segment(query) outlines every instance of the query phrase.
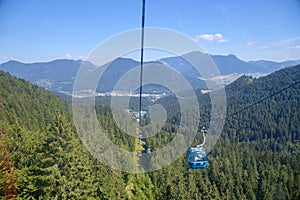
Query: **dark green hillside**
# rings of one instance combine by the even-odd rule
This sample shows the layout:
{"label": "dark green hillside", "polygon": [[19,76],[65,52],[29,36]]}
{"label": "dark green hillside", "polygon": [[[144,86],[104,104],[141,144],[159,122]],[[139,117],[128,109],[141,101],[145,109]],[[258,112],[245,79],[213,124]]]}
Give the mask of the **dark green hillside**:
{"label": "dark green hillside", "polygon": [[35,86],[26,81],[21,80],[13,77],[2,71],[0,71],[0,94],[2,111],[1,114],[1,118],[6,119],[10,123],[17,123],[26,128],[31,129],[40,129],[45,126],[54,119],[50,116],[57,112],[67,112],[65,104],[56,96],[48,92],[44,89],[40,87]]}
{"label": "dark green hillside", "polygon": [[[300,65],[278,71],[268,76],[257,79],[245,76],[239,79],[226,88],[228,101],[228,115],[222,135],[214,148],[209,155],[209,168],[204,170],[188,170],[184,155],[170,166],[154,172],[141,174],[131,174],[112,170],[91,157],[77,137],[70,113],[70,105],[61,100],[56,96],[27,82],[14,78],[0,71],[0,107],[1,111],[0,132],[1,145],[0,164],[0,199],[7,199],[16,195],[20,199],[300,199],[300,148],[299,144],[300,116],[300,84],[288,87],[300,79]],[[112,141],[123,148],[131,151],[135,149],[134,138],[124,135],[115,125],[112,118],[110,108],[104,105],[96,105],[98,117]],[[169,120],[163,131],[148,140],[149,144],[158,149],[174,136],[174,131],[179,120],[176,100],[170,101],[163,99],[159,101],[168,107]],[[209,120],[209,99],[207,95],[199,95],[202,114],[201,118],[203,125],[207,125]],[[260,102],[260,100],[281,90],[282,92]],[[200,134],[196,139],[195,143],[201,142]]]}
{"label": "dark green hillside", "polygon": [[[300,168],[299,164],[300,160],[299,132],[300,128],[300,82],[300,65],[280,70],[268,76],[257,79],[249,77],[242,77],[227,88],[228,106],[228,117],[225,125],[223,138],[220,142],[225,146],[229,143],[232,147],[228,149],[235,149],[231,154],[223,153],[229,157],[234,156],[230,164],[232,171],[236,178],[240,178],[240,182],[245,193],[252,193],[258,199],[299,199],[300,195]],[[214,158],[218,151],[213,151],[212,155]],[[244,173],[242,176],[238,177],[239,173]],[[234,165],[240,166],[243,170],[240,169]],[[245,173],[248,174],[245,179]]]}
{"label": "dark green hillside", "polygon": [[[237,141],[261,141],[265,139],[275,140],[279,143],[294,143],[300,139],[299,131],[300,129],[300,114],[299,110],[300,106],[300,82],[300,65],[284,69],[283,69],[266,77],[255,79],[248,77],[242,77],[235,82],[239,84],[239,88],[233,84],[227,87],[228,103],[228,115],[238,112],[227,119],[228,124],[236,130],[239,137]],[[239,112],[241,109],[246,109],[242,111]],[[248,109],[244,108],[250,106]],[[242,120],[245,123],[241,123]]]}
{"label": "dark green hillside", "polygon": [[12,199],[17,196],[20,199],[86,199],[90,197],[98,197],[98,199],[115,199],[123,197],[126,195],[124,183],[121,172],[113,171],[101,165],[91,157],[80,142],[75,133],[69,113],[70,106],[58,98],[58,97],[39,87],[31,85],[29,82],[12,77],[8,74],[0,71],[0,162],[0,199]]}
{"label": "dark green hillside", "polygon": [[[251,77],[243,76],[226,88],[227,94],[228,114],[222,135],[217,144],[209,155],[210,167],[206,170],[186,170],[183,159],[164,170],[152,173],[156,180],[156,184],[165,186],[160,191],[159,200],[167,196],[172,199],[183,199],[183,197],[191,199],[300,199],[300,148],[299,144],[300,116],[299,112],[300,104],[300,65],[278,71],[268,76],[257,79]],[[203,124],[208,125],[210,108],[208,95],[199,95],[200,106],[202,110],[201,119]],[[166,98],[159,101],[170,109],[178,104],[171,98]],[[171,137],[166,134],[157,134],[159,143],[166,141]],[[180,114],[173,110],[174,117],[169,117],[169,122],[176,122]],[[201,137],[196,137],[195,145],[201,143]]]}

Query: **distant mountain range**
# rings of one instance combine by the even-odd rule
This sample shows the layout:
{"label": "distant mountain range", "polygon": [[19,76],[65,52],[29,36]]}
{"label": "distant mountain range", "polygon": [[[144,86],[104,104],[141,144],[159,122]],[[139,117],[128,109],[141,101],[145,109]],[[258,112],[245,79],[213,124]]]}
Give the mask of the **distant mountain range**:
{"label": "distant mountain range", "polygon": [[[9,73],[14,76],[27,80],[34,84],[41,86],[53,92],[65,93],[69,94],[72,93],[73,85],[77,72],[84,61],[78,60],[79,61],[61,59],[48,62],[24,63],[16,61],[10,61],[0,65],[0,69]],[[230,83],[239,77],[244,74],[256,76],[260,76],[265,75],[285,67],[300,64],[300,60],[280,62],[267,61],[263,60],[246,62],[239,59],[234,55],[220,56],[222,55],[211,55],[211,57],[217,66],[220,72],[221,77],[212,77],[213,80],[218,80],[222,79],[224,84]],[[107,92],[113,90],[114,86],[121,77],[129,70],[139,65],[139,62],[128,58],[118,58],[112,62],[104,73],[98,85],[97,92]],[[201,76],[194,68],[194,67],[180,56],[172,57],[164,58],[153,62],[158,62],[163,63],[174,69],[184,76],[191,84],[194,89],[206,89],[205,81],[201,80]],[[188,56],[193,56],[196,52],[191,52]],[[93,67],[97,67],[89,63]],[[149,90],[154,89],[150,87]]]}

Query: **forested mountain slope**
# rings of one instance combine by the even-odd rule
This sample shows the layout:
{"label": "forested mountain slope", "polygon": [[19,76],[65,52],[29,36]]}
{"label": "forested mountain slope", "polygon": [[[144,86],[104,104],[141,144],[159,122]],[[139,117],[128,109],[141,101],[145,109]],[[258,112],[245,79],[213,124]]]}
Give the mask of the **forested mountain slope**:
{"label": "forested mountain slope", "polygon": [[[180,176],[174,172],[168,178],[177,183],[183,180],[181,189],[175,188],[176,198],[184,198],[178,195],[183,191],[188,192],[183,195],[190,198],[211,199],[300,199],[300,168],[299,164],[300,160],[299,132],[300,128],[300,65],[280,70],[267,76],[258,79],[251,77],[243,76],[228,86],[226,87],[227,97],[227,116],[222,135],[217,144],[209,155],[210,167],[206,170],[199,171],[193,170],[186,170],[187,176],[194,174],[197,186],[190,183],[190,181],[182,177],[175,181],[174,178]],[[198,96],[202,113],[200,120],[204,125],[208,125],[210,113],[209,95],[207,94]],[[178,106],[177,101],[172,98],[166,98],[159,101],[168,107],[168,109]],[[175,116],[168,119],[177,122],[181,112],[172,111]],[[196,137],[195,145],[201,143],[201,137]],[[162,137],[156,136],[162,141]],[[172,171],[176,171],[171,165]],[[168,185],[173,188],[172,184]]]}
{"label": "forested mountain slope", "polygon": [[116,199],[126,195],[123,178],[121,172],[113,171],[101,165],[90,156],[77,137],[73,128],[70,112],[70,105],[64,102],[54,95],[42,88],[30,84],[29,82],[14,78],[6,73],[0,71],[0,135],[1,141],[0,145],[1,149],[0,158],[0,199],[13,199],[17,196],[20,199],[93,199],[94,196],[100,199]]}
{"label": "forested mountain slope", "polygon": [[[253,141],[265,139],[274,139],[279,140],[282,142],[294,142],[299,141],[300,137],[299,135],[300,125],[299,121],[300,117],[300,65],[280,70],[268,76],[257,79],[245,76],[240,78],[235,82],[226,88],[228,99],[228,114],[233,116],[227,119],[228,124],[236,129],[240,127],[239,134],[239,141],[243,141],[248,140]],[[250,107],[242,111],[239,111],[247,107]],[[247,133],[244,131],[246,127]]]}
{"label": "forested mountain slope", "polygon": [[[0,137],[1,141],[0,166],[0,198],[5,199],[16,196],[20,199],[192,199],[300,199],[300,165],[299,132],[300,84],[287,87],[300,79],[300,65],[284,69],[262,78],[256,79],[249,77],[242,77],[226,88],[228,101],[228,115],[222,135],[217,144],[208,156],[210,165],[208,169],[200,170],[188,169],[184,155],[170,166],[154,172],[141,174],[132,174],[116,171],[104,166],[92,157],[86,150],[76,135],[70,112],[70,105],[57,97],[41,88],[32,85],[25,81],[14,78],[4,72],[0,72]],[[96,106],[98,116],[107,129],[113,142],[126,149],[133,150],[133,137],[127,137],[114,125],[109,107],[101,105]],[[158,134],[149,140],[154,144],[159,146],[167,141],[172,135],[172,123],[177,120],[176,114],[171,122]],[[202,105],[205,111],[203,123],[207,123],[209,114],[209,105]],[[280,93],[261,102],[259,100],[275,93],[283,88],[288,88]],[[198,98],[208,99],[208,95],[202,95]],[[202,139],[198,136],[196,140]]]}
{"label": "forested mountain slope", "polygon": [[300,65],[295,66],[280,70],[265,77],[254,79],[251,77],[242,77],[226,88],[228,100],[228,116],[224,129],[224,139],[239,148],[233,155],[238,155],[243,151],[245,158],[243,164],[244,171],[250,177],[256,176],[257,180],[253,179],[252,186],[248,188],[248,192],[257,187],[254,191],[256,197],[260,199],[299,199],[300,195],[300,168],[299,164],[300,160],[300,147],[299,149],[300,129]]}

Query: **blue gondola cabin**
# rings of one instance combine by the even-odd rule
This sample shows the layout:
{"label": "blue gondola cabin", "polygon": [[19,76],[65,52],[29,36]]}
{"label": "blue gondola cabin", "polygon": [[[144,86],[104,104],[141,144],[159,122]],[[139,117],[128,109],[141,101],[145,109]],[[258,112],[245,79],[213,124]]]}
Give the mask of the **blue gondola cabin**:
{"label": "blue gondola cabin", "polygon": [[187,160],[190,168],[194,169],[201,168],[207,168],[208,166],[208,161],[207,156],[205,151],[206,150],[199,146],[195,146],[197,147],[189,147],[188,149],[187,156]]}

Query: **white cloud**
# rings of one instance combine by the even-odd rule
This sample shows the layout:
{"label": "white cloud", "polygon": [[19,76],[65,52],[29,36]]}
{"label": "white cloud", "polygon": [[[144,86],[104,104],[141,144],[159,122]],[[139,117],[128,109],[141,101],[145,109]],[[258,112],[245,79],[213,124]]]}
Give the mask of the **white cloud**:
{"label": "white cloud", "polygon": [[9,56],[4,55],[0,55],[0,64],[6,62],[10,60],[16,60],[16,58]]}
{"label": "white cloud", "polygon": [[258,47],[261,49],[267,49],[271,47],[265,45],[265,46]]}
{"label": "white cloud", "polygon": [[257,43],[255,42],[250,42],[246,43],[247,48],[248,47],[253,46]]}
{"label": "white cloud", "polygon": [[9,59],[9,57],[4,55],[0,55],[0,59]]}
{"label": "white cloud", "polygon": [[79,60],[83,60],[87,57],[80,55],[76,56],[69,54],[71,53],[66,53],[68,54],[65,54],[65,57],[68,59]]}
{"label": "white cloud", "polygon": [[69,59],[72,59],[72,55],[70,54],[66,54],[65,57]]}
{"label": "white cloud", "polygon": [[300,40],[300,36],[296,36],[298,37],[293,37],[278,41],[277,41],[271,44],[274,46],[279,46],[286,45],[292,43],[296,41],[299,41]]}
{"label": "white cloud", "polygon": [[222,34],[218,33],[214,34],[205,34],[199,35],[195,37],[195,41],[197,42],[201,40],[212,41],[216,41],[220,43],[224,42],[228,42],[229,41],[226,37],[225,39]]}
{"label": "white cloud", "polygon": [[219,40],[216,41],[219,43],[228,42],[230,40],[223,38]]}
{"label": "white cloud", "polygon": [[236,45],[231,47],[245,48],[250,48],[254,47],[263,48],[269,48],[267,46],[261,47],[260,47],[256,44],[259,44],[259,42],[248,42],[242,45]]}
{"label": "white cloud", "polygon": [[295,45],[297,46],[291,47],[294,49],[300,49],[300,45]]}

